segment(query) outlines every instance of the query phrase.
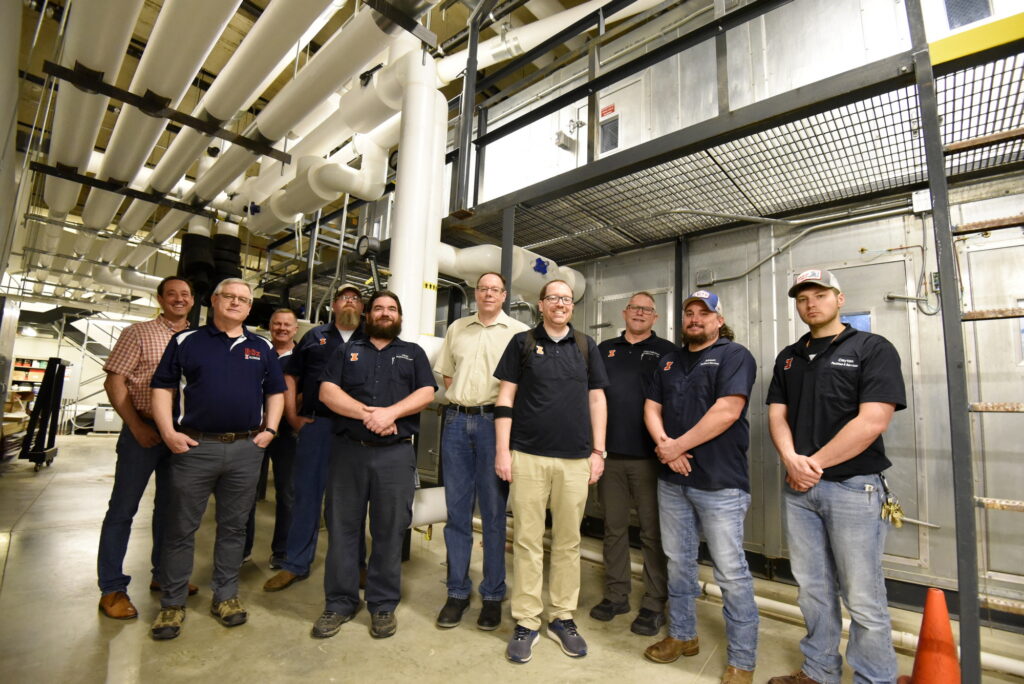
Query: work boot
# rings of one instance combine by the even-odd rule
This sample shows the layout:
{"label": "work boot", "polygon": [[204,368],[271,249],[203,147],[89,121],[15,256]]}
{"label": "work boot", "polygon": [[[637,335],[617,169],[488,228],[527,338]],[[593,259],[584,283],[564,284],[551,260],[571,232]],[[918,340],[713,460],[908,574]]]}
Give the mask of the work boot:
{"label": "work boot", "polygon": [[182,625],[185,619],[185,606],[169,606],[167,607],[162,607],[158,615],[151,628],[151,634],[153,639],[158,640],[166,640],[176,638],[180,633]]}
{"label": "work boot", "polygon": [[386,611],[379,611],[372,614],[370,632],[371,636],[375,638],[386,638],[395,634],[397,627],[397,621],[394,612]]}
{"label": "work boot", "polygon": [[752,684],[753,678],[753,670],[745,670],[732,666],[728,666],[721,680],[721,684]]}
{"label": "work boot", "polygon": [[689,640],[679,640],[671,637],[667,637],[661,641],[654,644],[646,649],[644,653],[645,657],[654,662],[665,664],[674,662],[681,656],[696,656],[699,652],[699,644],[697,638]]}
{"label": "work boot", "polygon": [[813,679],[801,670],[793,674],[778,676],[771,678],[768,682],[768,684],[820,684],[818,681]]}
{"label": "work boot", "polygon": [[492,631],[496,629],[500,626],[502,618],[502,601],[498,600],[486,600],[485,598],[477,621],[477,625],[480,630],[488,631]]}
{"label": "work boot", "polygon": [[127,593],[123,591],[116,591],[102,595],[99,604],[99,610],[105,615],[110,618],[120,620],[126,620],[136,618],[138,614]]}
{"label": "work boot", "polygon": [[351,620],[360,610],[363,602],[359,602],[353,610],[347,613],[341,613],[325,610],[315,622],[310,635],[315,638],[328,638],[337,634],[343,624]]}
{"label": "work boot", "polygon": [[645,608],[641,608],[637,616],[632,623],[630,628],[633,633],[645,636],[654,636],[658,634],[665,622],[665,618],[664,613],[655,611]]}
{"label": "work boot", "polygon": [[617,604],[606,598],[591,609],[589,613],[590,617],[597,620],[606,622],[611,620],[617,615],[628,613],[631,609],[628,600]]}
{"label": "work boot", "polygon": [[468,608],[470,604],[469,598],[462,599],[453,597],[448,597],[446,603],[440,612],[436,620],[436,625],[440,628],[446,629],[458,626],[465,612]]}
{"label": "work boot", "polygon": [[267,580],[263,587],[264,592],[273,592],[280,591],[288,587],[297,582],[308,578],[308,573],[303,575],[296,574],[286,570],[282,570]]}
{"label": "work boot", "polygon": [[227,627],[239,626],[247,621],[247,613],[242,606],[237,596],[220,602],[212,601],[211,608],[211,614],[218,618],[221,624]]}

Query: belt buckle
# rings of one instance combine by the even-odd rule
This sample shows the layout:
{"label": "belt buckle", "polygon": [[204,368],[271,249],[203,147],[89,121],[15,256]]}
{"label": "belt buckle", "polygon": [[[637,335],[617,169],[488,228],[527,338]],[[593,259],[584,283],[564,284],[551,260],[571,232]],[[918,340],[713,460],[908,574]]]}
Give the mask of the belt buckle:
{"label": "belt buckle", "polygon": [[232,443],[235,439],[235,433],[225,433],[218,435],[217,440],[223,443]]}

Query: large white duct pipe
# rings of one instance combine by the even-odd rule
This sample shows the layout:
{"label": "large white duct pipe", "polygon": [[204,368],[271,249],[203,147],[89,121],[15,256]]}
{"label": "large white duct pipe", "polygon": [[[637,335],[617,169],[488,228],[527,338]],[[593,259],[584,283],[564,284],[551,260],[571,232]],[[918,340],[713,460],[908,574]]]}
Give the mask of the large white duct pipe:
{"label": "large white duct pipe", "polygon": [[[114,84],[144,0],[76,0],[71,12],[61,64],[72,69],[77,64],[101,74],[104,82]],[[89,160],[109,99],[105,96],[90,94],[64,82],[58,93],[48,156],[51,165],[59,164],[84,170]],[[67,214],[77,203],[80,186],[76,183],[51,176],[45,180],[44,200],[51,211]]]}
{"label": "large white duct pipe", "polygon": [[[149,93],[166,99],[175,109],[242,0],[177,0],[163,6],[158,16],[148,43],[129,87],[130,91],[139,96]],[[133,107],[122,107],[111,137],[99,175],[102,180],[115,179],[127,183],[132,182],[155,146],[166,125],[167,119],[152,117]],[[82,214],[85,225],[101,229],[109,224],[123,199],[121,195],[93,188]]]}
{"label": "large white duct pipe", "polygon": [[[519,247],[514,247],[510,293],[521,296],[526,302],[534,302],[545,283],[557,279],[567,282],[572,289],[577,302],[584,296],[586,289],[585,277],[574,269],[560,265],[551,260]],[[439,258],[438,269],[442,273],[462,278],[470,283],[475,283],[484,272],[500,272],[502,248],[496,245],[479,245],[460,249],[441,243],[438,253]]]}
{"label": "large white duct pipe", "polygon": [[[447,100],[439,90],[433,90],[433,147],[432,160],[434,168],[430,176],[431,185],[430,202],[427,213],[428,219],[423,260],[423,269],[424,282],[421,291],[420,310],[426,312],[434,312],[437,306],[438,250],[441,244],[441,232],[443,197],[445,162],[445,152],[447,145],[447,117],[448,111]],[[421,323],[427,334],[435,334],[434,323],[432,319]]]}

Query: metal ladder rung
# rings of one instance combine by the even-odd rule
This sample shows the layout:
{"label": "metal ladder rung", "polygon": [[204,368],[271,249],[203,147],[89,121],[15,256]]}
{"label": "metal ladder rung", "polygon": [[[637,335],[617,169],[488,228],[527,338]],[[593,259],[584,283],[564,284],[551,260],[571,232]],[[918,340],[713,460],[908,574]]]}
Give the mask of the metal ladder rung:
{"label": "metal ladder rung", "polygon": [[969,404],[969,412],[976,412],[1011,413],[1019,413],[1024,412],[1024,403],[1018,402],[980,402]]}
{"label": "metal ladder rung", "polygon": [[1014,307],[1016,308],[1004,308],[983,310],[969,311],[963,312],[962,317],[962,321],[972,321],[985,320],[1004,319],[1024,317],[1024,308]]}
{"label": "metal ladder rung", "polygon": [[1024,227],[1024,214],[1015,216],[963,224],[957,227],[951,232],[955,235],[961,235],[970,234],[1015,227]]}
{"label": "metal ladder rung", "polygon": [[1000,510],[1020,512],[1024,512],[1024,501],[1005,499],[1000,499],[985,497],[975,497],[975,502],[979,507],[991,510]]}

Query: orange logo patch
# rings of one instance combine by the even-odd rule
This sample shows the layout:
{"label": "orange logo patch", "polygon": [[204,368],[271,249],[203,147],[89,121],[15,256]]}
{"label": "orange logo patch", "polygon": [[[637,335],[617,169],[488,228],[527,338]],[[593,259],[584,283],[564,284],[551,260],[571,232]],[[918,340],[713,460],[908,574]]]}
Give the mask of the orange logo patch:
{"label": "orange logo patch", "polygon": [[539,355],[544,355],[544,350],[542,346],[538,344],[537,346],[536,344],[536,354]]}
{"label": "orange logo patch", "polygon": [[667,361],[664,366],[663,371],[670,371],[674,362],[672,361]]}
{"label": "orange logo patch", "polygon": [[322,338],[319,340],[319,344],[321,345],[325,345],[327,341],[326,338]]}
{"label": "orange logo patch", "polygon": [[358,352],[354,352],[350,353],[350,362],[357,362],[358,360]]}
{"label": "orange logo patch", "polygon": [[616,350],[614,349],[610,349],[607,356],[609,357],[607,358],[613,358],[615,355]]}
{"label": "orange logo patch", "polygon": [[793,357],[792,357],[785,359],[784,370],[788,370],[792,368]]}

